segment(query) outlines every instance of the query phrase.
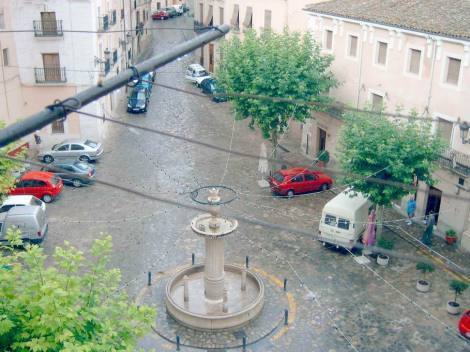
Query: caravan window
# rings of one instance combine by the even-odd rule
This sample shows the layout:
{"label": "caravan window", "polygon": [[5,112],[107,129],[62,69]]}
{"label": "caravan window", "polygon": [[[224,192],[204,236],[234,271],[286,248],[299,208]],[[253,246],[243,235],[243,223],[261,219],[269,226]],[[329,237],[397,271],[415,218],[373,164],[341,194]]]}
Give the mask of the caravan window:
{"label": "caravan window", "polygon": [[325,215],[325,224],[332,226],[336,226],[336,217],[331,215],[327,215],[329,214]]}
{"label": "caravan window", "polygon": [[349,230],[350,225],[350,221],[345,219],[339,218],[338,221],[338,228],[346,230]]}

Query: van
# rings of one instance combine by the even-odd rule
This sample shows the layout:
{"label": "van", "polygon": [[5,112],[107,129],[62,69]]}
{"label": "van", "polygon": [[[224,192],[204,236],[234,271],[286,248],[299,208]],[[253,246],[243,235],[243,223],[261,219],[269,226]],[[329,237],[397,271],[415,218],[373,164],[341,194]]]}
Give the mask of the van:
{"label": "van", "polygon": [[211,78],[210,74],[199,64],[192,64],[187,67],[185,75],[185,78],[189,81],[195,84],[199,87],[203,80],[208,79],[206,78]]}
{"label": "van", "polygon": [[6,237],[7,231],[10,228],[21,230],[21,239],[24,241],[34,243],[41,243],[47,234],[48,228],[45,211],[39,206],[20,206],[18,207],[14,207],[6,212],[0,214],[0,241],[7,241]]}
{"label": "van", "polygon": [[42,201],[34,196],[30,195],[14,195],[12,196],[8,196],[3,202],[0,207],[0,213],[7,212],[12,208],[16,206],[41,206],[42,210],[46,211],[46,204]]}
{"label": "van", "polygon": [[372,210],[372,204],[363,194],[347,189],[339,194],[328,202],[323,208],[321,220],[319,226],[319,239],[323,244],[328,243],[341,247],[352,249],[360,239],[366,227],[370,210]]}

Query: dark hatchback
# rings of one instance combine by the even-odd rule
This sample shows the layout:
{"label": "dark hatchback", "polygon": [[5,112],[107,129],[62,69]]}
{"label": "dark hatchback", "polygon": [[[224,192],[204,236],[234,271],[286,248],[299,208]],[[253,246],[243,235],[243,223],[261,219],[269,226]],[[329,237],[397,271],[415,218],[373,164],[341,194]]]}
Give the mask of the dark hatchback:
{"label": "dark hatchback", "polygon": [[221,87],[218,84],[216,80],[212,78],[208,78],[208,79],[203,80],[200,85],[202,89],[203,93],[212,95],[212,100],[216,102],[225,102],[228,100],[226,95],[226,91]]}
{"label": "dark hatchback", "polygon": [[87,185],[93,183],[96,171],[95,167],[87,163],[76,161],[77,162],[65,163],[59,163],[46,166],[41,169],[42,171],[46,171],[54,174],[58,176],[62,179],[63,183],[71,185],[75,187],[79,187],[83,185]]}
{"label": "dark hatchback", "polygon": [[144,89],[134,89],[128,99],[127,111],[133,113],[147,112],[149,101],[149,95],[148,90]]}

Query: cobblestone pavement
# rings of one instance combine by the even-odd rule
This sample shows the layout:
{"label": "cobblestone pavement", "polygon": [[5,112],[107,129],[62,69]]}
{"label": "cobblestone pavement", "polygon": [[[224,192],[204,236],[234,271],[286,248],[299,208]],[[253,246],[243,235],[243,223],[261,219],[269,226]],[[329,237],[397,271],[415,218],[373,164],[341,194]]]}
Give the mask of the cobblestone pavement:
{"label": "cobblestone pavement", "polygon": [[[322,247],[309,236],[291,231],[278,231],[241,222],[238,231],[226,239],[226,262],[242,263],[248,255],[253,266],[279,279],[288,278],[288,290],[297,308],[290,314],[291,324],[248,348],[253,351],[321,351],[330,352],[353,351],[470,351],[469,344],[457,336],[458,317],[447,315],[445,308],[446,303],[452,296],[447,286],[452,274],[440,269],[431,274],[432,290],[426,294],[416,293],[415,284],[418,276],[414,262],[392,257],[390,266],[383,268],[372,262],[367,266],[359,265],[350,254]],[[222,209],[225,214],[233,214],[315,232],[323,205],[335,195],[331,192],[317,193],[289,199],[272,198],[266,189],[259,189],[258,160],[231,155],[228,161],[227,154],[132,128],[107,123],[107,136],[103,142],[106,152],[102,161],[97,163],[97,177],[141,191],[179,201],[185,204],[192,204],[186,192],[203,185],[220,183],[225,173],[223,183],[239,191],[239,199]],[[165,271],[190,262],[191,252],[201,259],[204,243],[191,232],[189,224],[197,212],[144,199],[100,184],[80,189],[67,188],[61,198],[49,206],[50,232],[43,246],[48,254],[65,240],[82,249],[87,249],[100,232],[112,233],[115,249],[112,264],[121,269],[124,289],[134,298],[146,284],[146,272]],[[228,104],[215,104],[211,100],[157,87],[153,90],[149,112],[144,115],[125,114],[125,100],[121,101],[114,118],[142,126],[155,128],[229,148],[233,128],[233,149],[259,155],[262,139],[259,133],[248,129],[246,121],[234,123]],[[196,88],[184,81],[183,66],[196,61],[191,54],[158,70],[155,81],[196,92]],[[162,29],[154,32],[153,53],[162,52],[194,35],[191,31]],[[174,350],[175,346],[154,334],[148,334],[140,344],[145,350]],[[192,27],[191,18],[181,17],[173,20],[154,23],[159,27]],[[397,240],[396,250],[419,255],[408,242]],[[470,294],[468,290],[460,300],[463,306],[470,306]],[[157,314],[167,314],[161,308]],[[293,149],[288,157],[294,159]]]}

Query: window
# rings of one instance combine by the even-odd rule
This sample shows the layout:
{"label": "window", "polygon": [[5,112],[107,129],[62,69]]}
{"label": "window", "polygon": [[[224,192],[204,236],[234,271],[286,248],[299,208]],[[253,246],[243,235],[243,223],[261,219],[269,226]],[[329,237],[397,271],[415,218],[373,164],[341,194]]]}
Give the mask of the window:
{"label": "window", "polygon": [[246,10],[245,18],[243,23],[244,27],[248,29],[248,28],[252,28],[252,7],[247,7]]}
{"label": "window", "polygon": [[48,11],[49,12],[41,12],[41,17],[42,29],[43,35],[49,36],[58,34],[57,22],[56,18],[56,14],[57,13]]}
{"label": "window", "polygon": [[387,57],[387,50],[388,44],[384,42],[380,42],[379,40],[377,47],[377,54],[376,63],[380,65],[386,65]]}
{"label": "window", "polygon": [[203,3],[199,3],[199,22],[202,23],[204,18]]}
{"label": "window", "polygon": [[219,7],[219,24],[224,24],[224,9],[223,7]]}
{"label": "window", "polygon": [[58,53],[49,53],[47,54],[42,54],[43,60],[44,73],[44,77],[45,81],[61,81],[60,59]]}
{"label": "window", "polygon": [[351,57],[357,57],[357,51],[358,41],[358,37],[353,35],[351,35],[349,36],[349,40],[348,55]]}
{"label": "window", "polygon": [[329,50],[331,50],[333,45],[333,32],[330,30],[326,30],[325,33],[325,43],[324,47]]}
{"label": "window", "polygon": [[159,2],[157,2],[157,9],[158,11],[161,7],[161,3]]}
{"label": "window", "polygon": [[9,66],[9,57],[8,48],[4,48],[2,51],[3,57],[3,66]]}
{"label": "window", "polygon": [[76,144],[72,144],[71,146],[71,150],[84,150],[84,147],[80,145]]}
{"label": "window", "polygon": [[341,229],[348,230],[350,226],[350,221],[345,219],[339,218],[338,217],[338,222],[337,227]]}
{"label": "window", "polygon": [[458,181],[458,185],[463,186],[464,186],[465,180],[464,178],[459,177]]}
{"label": "window", "polygon": [[38,180],[31,180],[32,184],[31,186],[34,187],[46,187],[47,185],[44,181]]}
{"label": "window", "polygon": [[282,174],[278,173],[274,173],[272,177],[278,182],[280,183],[284,181],[284,176]]}
{"label": "window", "polygon": [[209,4],[207,16],[205,21],[204,24],[208,26],[212,26],[213,24],[213,6]]}
{"label": "window", "polygon": [[335,226],[336,224],[336,217],[331,215],[326,214],[325,216],[325,220],[324,221],[326,225]]}
{"label": "window", "polygon": [[3,8],[0,8],[0,29],[5,29],[5,23],[4,12]]}
{"label": "window", "polygon": [[459,59],[448,57],[447,66],[446,83],[448,83],[454,85],[458,85],[460,73],[461,60]]}
{"label": "window", "polygon": [[234,29],[235,30],[239,30],[239,5],[234,5],[234,8],[231,21],[231,25]]}
{"label": "window", "polygon": [[123,19],[124,19],[124,9],[121,9],[120,12],[120,18]]}
{"label": "window", "polygon": [[297,175],[291,179],[291,182],[302,182],[303,180],[303,176],[301,175]]}
{"label": "window", "polygon": [[373,93],[371,95],[371,99],[372,109],[375,110],[382,110],[383,106],[383,96]]}
{"label": "window", "polygon": [[[52,133],[64,133],[65,131],[64,121],[62,120],[55,120],[51,125],[51,129]],[[58,148],[60,149],[57,149],[61,151],[65,150],[68,150],[68,145]],[[65,149],[61,149],[65,147],[67,148]]]}
{"label": "window", "polygon": [[271,10],[265,10],[264,19],[264,28],[267,29],[271,29],[271,22],[272,14]]}
{"label": "window", "polygon": [[411,73],[419,75],[420,71],[421,55],[421,50],[415,49],[410,49],[409,57],[409,61],[408,72]]}
{"label": "window", "polygon": [[446,143],[450,144],[452,136],[453,127],[453,123],[452,122],[442,118],[438,117],[437,126],[437,132],[440,136]]}
{"label": "window", "polygon": [[317,179],[315,175],[310,174],[306,174],[305,176],[305,180],[308,181],[313,181]]}

